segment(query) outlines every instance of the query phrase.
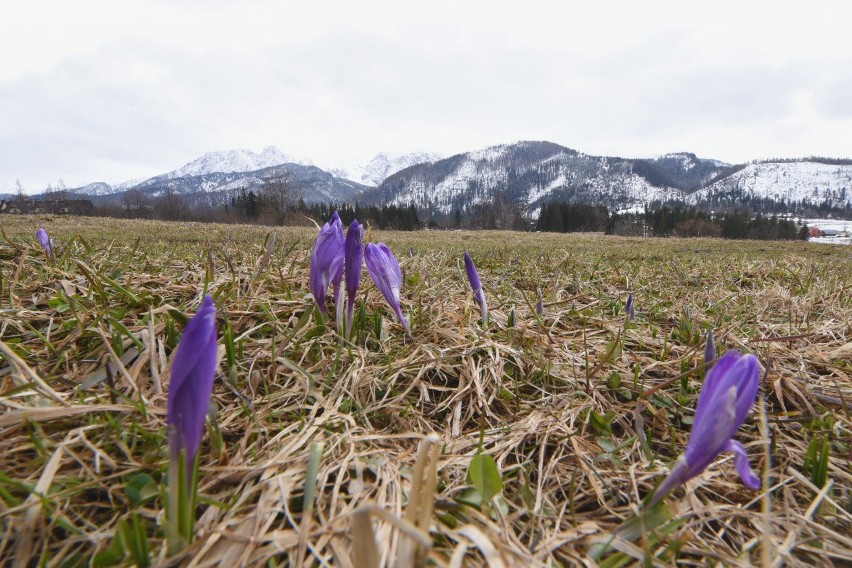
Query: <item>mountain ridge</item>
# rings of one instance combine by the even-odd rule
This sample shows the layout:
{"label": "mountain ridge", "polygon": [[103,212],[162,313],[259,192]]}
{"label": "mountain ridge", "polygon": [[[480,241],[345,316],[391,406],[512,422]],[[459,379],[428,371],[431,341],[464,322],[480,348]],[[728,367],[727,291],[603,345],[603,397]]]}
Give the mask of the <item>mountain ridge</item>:
{"label": "mountain ridge", "polygon": [[[209,152],[179,168],[141,181],[136,180],[112,186],[99,181],[70,191],[97,199],[118,200],[126,191],[135,190],[155,197],[167,191],[202,199],[211,204],[220,203],[236,192],[258,190],[268,181],[279,178],[293,183],[306,203],[331,202],[358,202],[370,205],[412,205],[431,213],[448,214],[504,199],[534,218],[543,204],[556,200],[604,205],[613,210],[633,210],[655,203],[674,201],[690,205],[716,205],[735,206],[740,202],[824,203],[834,207],[852,206],[852,160],[818,157],[753,161],[745,164],[732,164],[684,151],[666,153],[653,158],[629,158],[591,155],[548,141],[521,141],[494,145],[446,157],[425,151],[408,154],[380,153],[363,168],[321,168],[309,160],[293,158],[270,145],[258,154],[244,149]],[[347,179],[359,175],[362,181]]]}

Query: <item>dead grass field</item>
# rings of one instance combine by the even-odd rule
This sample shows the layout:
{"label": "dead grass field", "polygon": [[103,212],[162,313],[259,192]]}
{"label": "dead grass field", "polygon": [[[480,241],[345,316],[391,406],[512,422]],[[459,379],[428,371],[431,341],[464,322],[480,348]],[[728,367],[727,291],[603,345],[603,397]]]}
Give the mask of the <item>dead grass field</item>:
{"label": "dead grass field", "polygon": [[[149,553],[152,563],[198,566],[353,566],[352,514],[358,511],[357,548],[369,556],[364,506],[374,504],[373,525],[380,565],[394,566],[418,536],[431,545],[413,553],[413,563],[438,566],[719,565],[803,566],[852,564],[852,408],[852,247],[777,243],[482,232],[371,233],[395,252],[404,270],[403,303],[414,332],[408,340],[364,271],[359,305],[365,304],[362,325],[350,344],[317,322],[309,292],[309,256],[316,230],[67,218],[2,217],[0,304],[0,558],[12,566],[133,565],[132,549]],[[196,540],[182,555],[166,559],[162,528],[167,460],[165,417],[168,363],[187,316],[194,314],[207,288],[219,310],[221,360],[214,390],[215,412],[203,444]],[[742,487],[728,454],[667,499],[662,518],[632,535],[614,530],[633,516],[685,447],[703,374],[704,336],[712,327],[719,347],[757,354],[765,370],[757,405],[738,435],[765,484],[759,492]],[[466,474],[479,445],[498,464],[503,490],[491,506],[481,507]],[[461,253],[468,249],[477,264],[493,318],[484,331],[466,281]],[[831,448],[820,488],[806,453],[814,440]],[[437,434],[435,459],[422,473],[415,465],[419,445],[428,432]],[[38,221],[56,238],[58,255],[49,262],[34,237]],[[623,306],[629,291],[635,294],[637,321],[625,327]],[[145,543],[121,541],[119,526],[132,525]],[[315,483],[312,512],[303,511],[304,492]],[[306,480],[311,446],[316,443],[316,473]],[[541,318],[532,309],[540,287],[546,304]],[[590,554],[603,542],[613,547],[593,561]],[[413,521],[404,533],[390,517]],[[412,500],[412,487],[425,482],[424,494]]]}

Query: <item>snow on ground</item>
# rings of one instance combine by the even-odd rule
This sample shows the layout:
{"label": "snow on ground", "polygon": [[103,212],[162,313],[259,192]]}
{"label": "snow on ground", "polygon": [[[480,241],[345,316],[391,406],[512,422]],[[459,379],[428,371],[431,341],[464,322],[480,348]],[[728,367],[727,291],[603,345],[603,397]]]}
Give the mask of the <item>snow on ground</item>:
{"label": "snow on ground", "polygon": [[801,219],[796,222],[803,222],[809,227],[815,227],[821,230],[830,230],[839,231],[847,236],[836,236],[812,237],[807,240],[810,242],[826,244],[848,245],[852,245],[852,221],[848,220],[828,219]]}
{"label": "snow on ground", "polygon": [[845,245],[852,245],[852,237],[813,237],[808,239],[808,242],[824,244]]}

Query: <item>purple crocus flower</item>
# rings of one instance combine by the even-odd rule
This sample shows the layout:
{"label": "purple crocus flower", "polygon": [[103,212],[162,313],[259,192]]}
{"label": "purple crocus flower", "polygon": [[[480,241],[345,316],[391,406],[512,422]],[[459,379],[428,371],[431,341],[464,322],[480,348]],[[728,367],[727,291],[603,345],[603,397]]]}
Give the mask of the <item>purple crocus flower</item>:
{"label": "purple crocus flower", "polygon": [[479,276],[472,259],[467,251],[464,254],[464,260],[467,277],[473,292],[474,299],[480,307],[482,320],[485,325],[488,325],[488,308]]}
{"label": "purple crocus flower", "polygon": [[207,295],[198,311],[188,324],[173,359],[170,384],[168,390],[168,406],[167,421],[169,428],[169,444],[171,459],[176,460],[182,450],[186,450],[186,464],[192,464],[200,446],[213,387],[216,365],[217,343],[216,310],[211,296]]}
{"label": "purple crocus flower", "polygon": [[735,465],[744,484],[754,490],[760,487],[760,480],[750,467],[747,455],[742,445],[732,438],[747,416],[756,398],[759,382],[760,369],[757,358],[752,355],[743,355],[733,349],[719,359],[707,375],[699,397],[692,430],[685,453],[679,458],[673,470],[656,491],[648,506],[653,506],[673,489],[699,474],[723,452],[730,451],[735,453]]}
{"label": "purple crocus flower", "polygon": [[367,243],[365,253],[365,261],[368,273],[393,310],[408,334],[411,335],[409,324],[402,313],[400,301],[400,291],[402,283],[402,274],[397,260],[384,243]]}
{"label": "purple crocus flower", "polygon": [[363,247],[362,245],[364,230],[356,219],[352,222],[347,231],[345,241],[345,261],[344,265],[347,299],[346,336],[349,337],[354,316],[355,299],[360,282],[363,260]]}
{"label": "purple crocus flower", "polygon": [[535,311],[538,316],[542,316],[544,307],[543,296],[541,289],[539,288],[537,292],[537,301],[535,305]]}
{"label": "purple crocus flower", "polygon": [[635,321],[635,317],[634,298],[632,293],[630,293],[627,300],[625,307],[625,312],[627,316],[628,320],[632,322]]}
{"label": "purple crocus flower", "polygon": [[49,237],[47,232],[43,228],[39,228],[36,234],[38,239],[40,243],[44,249],[47,255],[52,255],[52,250],[51,241]]}
{"label": "purple crocus flower", "polygon": [[329,221],[322,226],[312,251],[310,263],[310,284],[313,295],[321,312],[325,314],[326,295],[329,284],[334,284],[335,298],[339,305],[338,309],[342,316],[342,303],[340,303],[340,284],[343,276],[344,260],[344,233],[342,223],[336,210]]}

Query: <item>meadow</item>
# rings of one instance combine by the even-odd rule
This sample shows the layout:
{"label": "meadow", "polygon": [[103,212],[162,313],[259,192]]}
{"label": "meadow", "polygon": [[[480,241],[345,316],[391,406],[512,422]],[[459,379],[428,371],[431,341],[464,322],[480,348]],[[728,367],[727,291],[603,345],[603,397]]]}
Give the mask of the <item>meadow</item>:
{"label": "meadow", "polygon": [[[492,232],[368,232],[367,239],[386,242],[402,264],[402,306],[412,325],[408,338],[364,271],[351,342],[318,318],[309,285],[309,259],[317,229],[169,223],[92,218],[4,216],[0,246],[0,557],[11,566],[185,565],[190,566],[433,566],[838,565],[852,562],[852,249],[805,243],[606,237],[602,235]],[[201,457],[195,541],[178,555],[167,556],[162,531],[168,458],[165,416],[171,354],[206,292],[217,303],[220,359]],[[686,446],[705,369],[705,337],[712,328],[720,355],[731,348],[758,356],[763,369],[757,403],[737,435],[762,483],[760,491],[743,486],[727,453],[648,514],[641,506]],[[484,327],[465,277],[464,250],[475,260],[490,308],[490,324]],[[39,222],[57,242],[51,259],[34,236]],[[625,301],[634,294],[636,320],[626,322]],[[540,315],[534,310],[539,288],[545,305]]]}

